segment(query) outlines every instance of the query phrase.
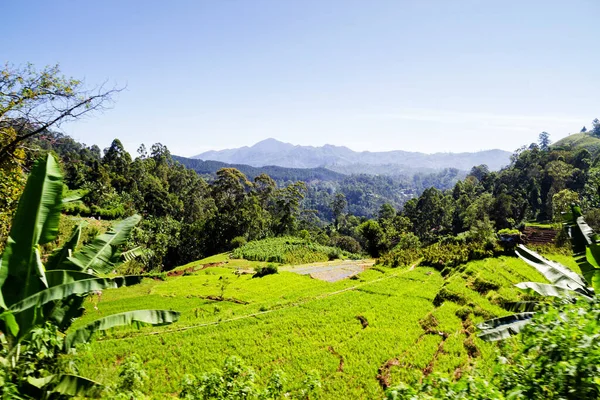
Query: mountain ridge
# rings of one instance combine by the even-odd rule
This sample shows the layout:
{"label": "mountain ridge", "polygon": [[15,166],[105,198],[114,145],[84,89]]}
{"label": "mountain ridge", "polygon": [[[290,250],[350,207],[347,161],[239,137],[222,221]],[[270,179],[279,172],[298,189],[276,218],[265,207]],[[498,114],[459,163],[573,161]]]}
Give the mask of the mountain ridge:
{"label": "mountain ridge", "polygon": [[[497,170],[509,163],[510,152],[496,149],[473,152],[451,153],[439,152],[430,154],[400,150],[393,150],[378,152],[365,151],[357,152],[346,147],[327,144],[323,146],[305,146],[286,143],[269,137],[251,146],[221,150],[211,150],[189,158],[216,161],[237,164],[243,164],[259,167],[270,165],[291,168],[317,168],[322,167],[337,171],[358,169],[362,165],[369,166],[376,173],[386,174],[389,166],[401,166],[409,172],[428,170],[438,170],[446,168],[455,168],[468,171],[475,165],[486,164],[492,170]],[[397,171],[399,168],[391,168]]]}

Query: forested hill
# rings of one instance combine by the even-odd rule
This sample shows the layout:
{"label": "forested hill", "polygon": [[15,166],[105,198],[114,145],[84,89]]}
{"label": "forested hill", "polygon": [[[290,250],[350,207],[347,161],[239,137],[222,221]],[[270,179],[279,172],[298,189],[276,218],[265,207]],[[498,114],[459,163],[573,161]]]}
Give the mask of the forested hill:
{"label": "forested hill", "polygon": [[281,187],[296,181],[304,182],[308,188],[303,203],[304,208],[317,211],[317,216],[323,220],[330,221],[333,217],[331,205],[337,193],[343,194],[347,200],[347,208],[353,215],[371,218],[375,216],[382,205],[387,203],[399,208],[409,199],[419,195],[423,190],[430,187],[445,190],[453,187],[456,182],[466,176],[466,172],[455,169],[446,169],[430,173],[416,173],[411,176],[401,175],[387,176],[383,175],[359,174],[346,175],[323,168],[288,168],[276,166],[255,167],[241,164],[231,164],[215,161],[206,161],[173,156],[174,160],[195,171],[209,181],[217,179],[217,171],[223,168],[235,168],[251,179],[266,173]]}
{"label": "forested hill", "polygon": [[253,179],[261,174],[265,173],[276,181],[312,181],[316,180],[323,181],[339,181],[347,177],[343,174],[324,168],[289,168],[277,166],[271,166],[255,167],[243,164],[230,164],[218,161],[194,159],[177,156],[173,156],[174,160],[179,162],[188,168],[192,169],[201,175],[215,175],[218,170],[222,168],[235,168],[242,172],[249,178]]}
{"label": "forested hill", "polygon": [[197,159],[218,161],[236,164],[245,164],[258,167],[268,165],[274,165],[295,168],[308,168],[323,167],[340,172],[351,172],[364,171],[366,166],[370,166],[369,170],[377,174],[387,174],[423,172],[448,168],[454,168],[468,171],[474,165],[486,164],[490,170],[497,170],[509,164],[510,152],[499,150],[489,150],[470,153],[441,153],[429,154],[397,150],[381,152],[356,152],[344,146],[325,145],[321,147],[305,146],[296,146],[289,143],[284,143],[274,139],[266,139],[250,147],[245,146],[240,148],[206,152],[192,157]]}

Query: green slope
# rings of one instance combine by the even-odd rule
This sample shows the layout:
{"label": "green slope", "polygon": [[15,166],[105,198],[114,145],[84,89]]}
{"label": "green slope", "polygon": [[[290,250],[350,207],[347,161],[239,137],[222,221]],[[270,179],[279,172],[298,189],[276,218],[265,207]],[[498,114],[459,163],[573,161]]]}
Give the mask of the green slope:
{"label": "green slope", "polygon": [[586,149],[593,155],[598,155],[600,152],[600,138],[593,137],[588,133],[578,133],[576,134],[572,134],[558,141],[551,146],[553,149],[557,149],[562,148],[571,150],[576,149]]}
{"label": "green slope", "polygon": [[[182,312],[181,321],[166,327],[123,328],[114,330],[79,352],[75,359],[82,375],[106,383],[115,382],[122,359],[135,352],[141,357],[153,383],[145,389],[150,398],[167,398],[178,392],[184,374],[200,374],[220,365],[228,355],[237,355],[256,370],[262,382],[276,370],[283,370],[291,384],[298,385],[309,370],[318,370],[323,384],[322,399],[357,398],[383,398],[381,379],[393,385],[403,382],[415,383],[424,371],[445,373],[452,376],[479,364],[485,369],[492,368],[496,360],[495,347],[474,337],[473,325],[486,318],[509,314],[498,305],[502,301],[519,299],[521,295],[512,285],[523,280],[544,281],[537,271],[515,258],[502,258],[471,262],[445,278],[432,268],[400,269],[378,268],[365,271],[357,279],[328,283],[286,271],[255,280],[249,275],[236,276],[232,265],[226,264],[162,281],[146,280],[140,285],[105,292],[94,311],[95,298],[88,301],[86,315],[75,324],[75,328],[99,315],[106,315],[144,307],[173,309]],[[242,300],[240,302],[208,300],[207,295],[218,295],[223,292],[225,298]],[[356,318],[360,315],[370,324],[364,329]],[[498,286],[496,290],[481,290],[490,282]],[[205,262],[221,261],[213,257]]]}

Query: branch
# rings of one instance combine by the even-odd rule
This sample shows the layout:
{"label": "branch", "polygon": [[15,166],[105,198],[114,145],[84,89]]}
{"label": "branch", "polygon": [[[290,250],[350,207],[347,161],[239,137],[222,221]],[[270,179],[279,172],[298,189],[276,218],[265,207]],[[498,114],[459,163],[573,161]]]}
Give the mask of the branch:
{"label": "branch", "polygon": [[[88,97],[78,102],[72,106],[64,110],[57,110],[59,115],[47,122],[43,123],[32,131],[22,135],[19,135],[13,140],[4,146],[0,148],[0,164],[7,159],[9,153],[11,153],[20,143],[29,138],[39,134],[59,123],[64,119],[68,117],[77,118],[88,112],[98,109],[104,100],[108,99],[113,94],[121,91],[124,89],[113,89],[106,92]],[[101,100],[96,104],[90,107],[90,105],[96,100]],[[82,107],[87,107],[83,111],[75,112]],[[21,129],[25,126],[27,122],[26,121],[22,124]],[[19,129],[19,133],[23,130]]]}

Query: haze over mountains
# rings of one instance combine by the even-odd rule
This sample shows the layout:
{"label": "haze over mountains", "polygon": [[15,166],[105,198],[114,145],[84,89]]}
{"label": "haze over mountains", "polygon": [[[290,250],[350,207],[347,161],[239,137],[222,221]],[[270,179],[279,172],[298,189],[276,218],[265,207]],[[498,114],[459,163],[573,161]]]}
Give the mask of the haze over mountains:
{"label": "haze over mountains", "polygon": [[321,147],[303,146],[286,143],[271,138],[259,142],[250,147],[246,146],[239,148],[204,152],[191,158],[236,164],[245,164],[256,167],[272,165],[290,168],[313,168],[322,167],[342,173],[400,174],[420,172],[430,172],[447,168],[456,168],[460,170],[467,171],[476,165],[485,164],[492,170],[497,170],[509,163],[510,152],[496,149],[470,153],[439,153],[429,154],[397,150],[382,152],[356,152],[344,146],[325,145]]}

